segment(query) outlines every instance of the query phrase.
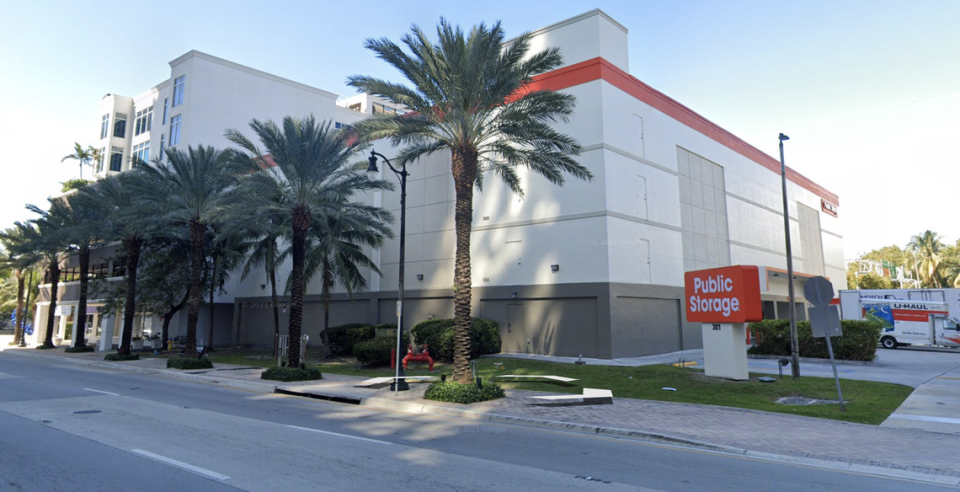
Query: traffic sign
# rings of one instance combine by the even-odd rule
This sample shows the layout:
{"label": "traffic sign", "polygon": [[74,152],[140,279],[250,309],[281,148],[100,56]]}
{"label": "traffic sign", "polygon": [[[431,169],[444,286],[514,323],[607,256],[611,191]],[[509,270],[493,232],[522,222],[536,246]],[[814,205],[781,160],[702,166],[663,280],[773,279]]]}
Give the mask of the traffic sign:
{"label": "traffic sign", "polygon": [[815,306],[821,306],[828,305],[834,296],[834,289],[831,282],[822,276],[818,276],[810,279],[804,284],[804,291],[805,299]]}

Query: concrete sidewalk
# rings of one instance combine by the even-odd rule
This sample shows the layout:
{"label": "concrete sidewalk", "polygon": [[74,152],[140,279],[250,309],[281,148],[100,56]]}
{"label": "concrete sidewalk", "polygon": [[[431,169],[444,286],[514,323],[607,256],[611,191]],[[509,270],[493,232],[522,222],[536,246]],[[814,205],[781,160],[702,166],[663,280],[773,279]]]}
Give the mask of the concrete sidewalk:
{"label": "concrete sidewalk", "polygon": [[103,362],[101,354],[65,354],[60,350],[41,351],[25,349],[9,351],[18,355],[53,358],[64,361],[174,377],[252,391],[275,392],[357,403],[373,408],[541,427],[609,436],[694,446],[762,458],[952,485],[960,485],[960,463],[950,450],[958,447],[957,435],[920,430],[859,424],[726,407],[615,398],[612,405],[569,405],[543,404],[529,397],[546,393],[507,389],[507,398],[464,406],[422,399],[427,384],[411,384],[411,390],[395,396],[389,389],[354,388],[363,378],[330,374],[320,381],[276,384],[258,379],[262,369],[220,364],[213,370],[183,372],[165,369],[165,360],[158,359],[124,362]]}

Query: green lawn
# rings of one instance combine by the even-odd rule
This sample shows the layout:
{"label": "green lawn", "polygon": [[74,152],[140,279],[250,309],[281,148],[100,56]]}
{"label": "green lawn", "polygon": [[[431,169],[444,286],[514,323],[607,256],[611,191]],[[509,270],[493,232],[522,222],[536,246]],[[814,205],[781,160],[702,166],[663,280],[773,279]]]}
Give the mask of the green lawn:
{"label": "green lawn", "polygon": [[[661,365],[634,367],[565,364],[504,358],[481,358],[479,364],[480,376],[487,380],[498,374],[550,374],[580,379],[570,384],[542,382],[499,382],[504,388],[566,393],[581,393],[584,387],[610,389],[616,397],[716,405],[768,411],[878,425],[903,402],[913,388],[896,384],[849,380],[840,380],[846,403],[846,412],[842,412],[834,405],[792,406],[774,404],[775,399],[786,396],[801,396],[810,398],[837,400],[834,379],[803,377],[796,381],[786,377],[773,383],[763,383],[756,380],[757,375],[752,374],[749,381],[739,382],[705,376],[701,370]],[[370,377],[389,376],[394,373],[388,368],[364,368],[356,363],[325,363],[319,366],[323,372]],[[434,374],[451,374],[453,365],[437,363]],[[424,367],[412,368],[407,374],[416,375],[429,374]],[[672,387],[678,391],[665,391],[662,387]]]}
{"label": "green lawn", "polygon": [[[505,388],[564,393],[582,393],[583,387],[609,389],[617,397],[716,405],[768,411],[878,425],[903,402],[913,389],[907,386],[865,381],[841,380],[847,411],[842,413],[836,405],[788,406],[773,403],[779,397],[790,396],[835,400],[837,396],[833,378],[803,377],[796,381],[786,377],[771,383],[760,383],[752,373],[749,381],[738,382],[705,376],[701,370],[694,368],[681,368],[665,365],[633,367],[565,364],[505,358],[483,358],[479,360],[480,375],[487,381],[499,374],[551,374],[579,379],[575,383],[525,382],[497,381]],[[272,368],[276,363],[269,350],[219,349],[209,355],[212,362]],[[393,375],[393,369],[385,367],[366,368],[352,358],[340,358],[316,366],[326,373],[360,376],[368,378]],[[452,363],[436,362],[433,374],[428,372],[426,364],[414,363],[406,373],[411,375],[452,374]],[[313,365],[320,360],[320,354],[308,351],[307,364]],[[678,391],[665,391],[662,387],[673,387]]]}

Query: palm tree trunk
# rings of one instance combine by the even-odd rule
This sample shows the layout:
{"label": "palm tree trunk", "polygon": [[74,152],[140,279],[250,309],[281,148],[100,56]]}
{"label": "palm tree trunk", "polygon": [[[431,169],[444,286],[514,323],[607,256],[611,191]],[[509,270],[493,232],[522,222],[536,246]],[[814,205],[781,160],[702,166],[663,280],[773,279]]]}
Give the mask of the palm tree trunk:
{"label": "palm tree trunk", "polygon": [[211,286],[209,296],[209,319],[208,340],[206,346],[211,348],[207,351],[212,351],[214,335],[214,319],[215,315],[214,310],[214,299],[217,282],[218,272],[220,257],[215,255],[213,263],[213,273],[211,279]]}
{"label": "palm tree trunk", "polygon": [[131,352],[131,342],[136,310],[136,297],[137,273],[142,246],[142,239],[138,238],[133,238],[125,240],[126,262],[126,273],[127,277],[126,294],[123,315],[123,321],[119,351],[120,354],[129,355]]}
{"label": "palm tree trunk", "polygon": [[323,343],[328,354],[332,353],[330,349],[328,332],[329,324],[329,304],[330,298],[329,287],[332,282],[328,279],[330,266],[327,258],[324,258],[323,265],[323,269],[321,273],[322,285],[322,293],[324,314],[323,335]]}
{"label": "palm tree trunk", "polygon": [[50,299],[49,310],[47,318],[46,331],[43,346],[49,348],[53,348],[54,314],[56,310],[57,303],[59,276],[60,278],[59,259],[50,260],[49,270],[50,278]]}
{"label": "palm tree trunk", "polygon": [[468,383],[473,379],[469,367],[472,289],[470,244],[473,212],[472,207],[473,190],[476,179],[477,154],[455,150],[452,155],[452,171],[455,181],[456,198],[455,207],[456,250],[455,258],[454,287],[455,318],[453,380],[462,383]]}
{"label": "palm tree trunk", "polygon": [[200,307],[202,301],[201,286],[201,281],[203,266],[203,243],[206,226],[196,221],[190,221],[191,253],[191,282],[189,292],[185,356],[195,358],[197,354],[196,349],[196,333]]}
{"label": "palm tree trunk", "polygon": [[79,254],[80,280],[79,288],[80,290],[79,295],[76,321],[73,328],[76,332],[76,343],[73,347],[82,347],[86,345],[85,335],[86,323],[87,293],[88,295],[90,251],[90,247],[85,245],[80,248]]}
{"label": "palm tree trunk", "polygon": [[302,328],[304,281],[304,274],[306,235],[311,221],[310,210],[304,206],[299,206],[293,210],[292,225],[293,232],[292,245],[291,300],[289,325],[288,332],[289,338],[288,367],[300,367],[300,340]]}
{"label": "palm tree trunk", "polygon": [[[22,325],[20,329],[21,331],[21,335],[20,346],[25,346],[26,327],[30,316],[30,305],[33,292],[35,286],[34,282],[36,279],[33,269],[28,269],[28,277],[26,293],[26,298],[24,306],[24,313]],[[34,309],[34,314],[36,313],[36,309]],[[34,329],[38,329],[38,327],[34,327]]]}
{"label": "palm tree trunk", "polygon": [[278,353],[278,345],[280,329],[279,326],[279,314],[278,299],[276,285],[276,274],[274,260],[275,260],[274,253],[276,247],[274,243],[268,252],[267,264],[269,281],[271,286],[271,291],[273,318],[275,331],[274,344],[274,350],[273,357],[276,358]]}
{"label": "palm tree trunk", "polygon": [[19,346],[24,335],[24,326],[23,322],[25,317],[24,308],[24,298],[25,280],[23,277],[23,270],[19,268],[15,270],[15,275],[17,279],[16,317],[15,324],[14,344]]}

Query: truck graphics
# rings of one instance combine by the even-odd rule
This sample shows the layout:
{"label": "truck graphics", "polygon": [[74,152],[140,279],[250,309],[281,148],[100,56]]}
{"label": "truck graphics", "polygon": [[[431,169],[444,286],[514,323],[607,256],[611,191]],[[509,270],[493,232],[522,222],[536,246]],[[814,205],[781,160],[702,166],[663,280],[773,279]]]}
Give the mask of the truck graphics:
{"label": "truck graphics", "polygon": [[920,344],[956,347],[960,345],[960,289],[886,289],[882,290],[850,290],[840,291],[841,316],[845,319],[865,319],[880,323],[882,327],[880,343],[888,349],[901,345]]}

